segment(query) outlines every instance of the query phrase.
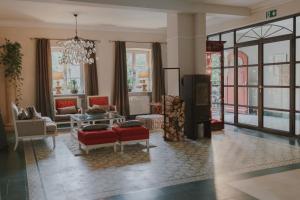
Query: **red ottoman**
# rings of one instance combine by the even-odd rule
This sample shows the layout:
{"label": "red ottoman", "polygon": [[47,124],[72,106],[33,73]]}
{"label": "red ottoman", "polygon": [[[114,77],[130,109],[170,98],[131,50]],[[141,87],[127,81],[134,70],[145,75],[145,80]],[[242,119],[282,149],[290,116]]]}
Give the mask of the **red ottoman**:
{"label": "red ottoman", "polygon": [[89,150],[94,149],[105,146],[112,146],[112,144],[114,148],[114,152],[116,152],[116,146],[118,139],[118,137],[115,131],[111,130],[101,130],[85,131],[79,130],[78,133],[79,147],[81,150],[83,146],[84,147],[83,149],[85,150],[88,155],[89,151]]}
{"label": "red ottoman", "polygon": [[113,129],[116,133],[118,137],[119,142],[121,146],[121,152],[123,152],[124,148],[123,146],[124,144],[132,142],[132,141],[137,142],[142,142],[140,141],[146,142],[147,150],[148,153],[149,151],[149,131],[147,128],[140,126],[142,127],[130,127],[126,128],[118,127],[113,127]]}

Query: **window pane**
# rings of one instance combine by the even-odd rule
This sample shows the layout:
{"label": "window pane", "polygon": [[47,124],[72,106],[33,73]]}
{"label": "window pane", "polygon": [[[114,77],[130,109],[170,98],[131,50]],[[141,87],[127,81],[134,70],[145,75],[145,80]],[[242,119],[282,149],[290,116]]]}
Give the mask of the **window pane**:
{"label": "window pane", "polygon": [[238,48],[238,65],[246,65],[258,64],[258,46],[256,45],[254,46],[250,46],[246,47]]}
{"label": "window pane", "polygon": [[258,90],[257,88],[249,87],[239,87],[238,90],[238,105],[251,106],[258,106],[258,102],[257,104],[258,98]]}
{"label": "window pane", "polygon": [[224,85],[234,85],[234,68],[224,68]]}
{"label": "window pane", "polygon": [[142,54],[138,53],[139,54],[135,54],[135,61],[136,67],[143,66],[147,66],[147,57],[145,53]]}
{"label": "window pane", "polygon": [[264,85],[285,86],[289,86],[290,84],[290,75],[289,64],[284,64],[282,65],[272,65],[264,66]]}
{"label": "window pane", "polygon": [[234,87],[224,87],[224,103],[227,104],[234,104]]}
{"label": "window pane", "polygon": [[234,123],[234,107],[232,106],[225,105],[224,108],[224,120],[225,122]]}
{"label": "window pane", "polygon": [[296,110],[299,111],[300,111],[300,89],[298,88],[297,87],[295,93],[296,91]]}
{"label": "window pane", "polygon": [[253,125],[258,126],[258,109],[256,108],[242,107],[238,107],[238,122],[244,124]]}
{"label": "window pane", "polygon": [[212,86],[212,91],[211,98],[212,104],[217,103],[221,103],[221,86]]}
{"label": "window pane", "polygon": [[264,63],[272,63],[285,62],[289,62],[290,58],[290,41],[288,40],[284,41],[277,42],[269,43],[268,43],[264,45]]}
{"label": "window pane", "polygon": [[289,109],[290,102],[289,93],[289,88],[264,88],[264,107],[282,109]]}
{"label": "window pane", "polygon": [[208,39],[210,41],[219,41],[219,35],[215,35],[213,36],[209,36]]}
{"label": "window pane", "polygon": [[300,135],[300,113],[296,113],[295,123],[296,125],[296,132],[295,130],[296,135]]}
{"label": "window pane", "polygon": [[251,29],[256,29],[253,27],[250,28],[244,29],[236,31],[236,42],[239,43],[249,41],[257,40],[258,38],[257,34]]}
{"label": "window pane", "polygon": [[221,35],[221,41],[226,41],[224,44],[225,49],[226,48],[233,47],[234,45],[234,36],[233,32],[229,32],[231,33],[226,33]]}
{"label": "window pane", "polygon": [[300,64],[296,64],[296,86],[300,86]]}
{"label": "window pane", "polygon": [[221,69],[212,68],[211,71],[212,69],[211,74],[211,80],[212,84],[216,84],[220,85],[221,79]]}
{"label": "window pane", "polygon": [[219,120],[221,120],[221,112],[222,114],[221,108],[222,108],[221,104],[212,104],[211,110],[212,112],[212,119]]}
{"label": "window pane", "polygon": [[265,109],[263,114],[264,114],[263,118],[264,122],[264,127],[278,130],[289,131],[289,112],[275,111],[271,110],[267,110]]}
{"label": "window pane", "polygon": [[258,67],[239,67],[238,70],[238,85],[258,85]]}
{"label": "window pane", "polygon": [[297,39],[296,40],[296,61],[300,61],[300,38],[299,38]]}
{"label": "window pane", "polygon": [[296,20],[296,35],[299,36],[300,34],[300,17],[297,17]]}
{"label": "window pane", "polygon": [[128,67],[132,67],[133,63],[133,54],[131,53],[127,53],[127,67],[130,66]]}
{"label": "window pane", "polygon": [[227,49],[229,50],[224,50],[224,67],[230,66],[234,66],[234,53],[233,49]]}

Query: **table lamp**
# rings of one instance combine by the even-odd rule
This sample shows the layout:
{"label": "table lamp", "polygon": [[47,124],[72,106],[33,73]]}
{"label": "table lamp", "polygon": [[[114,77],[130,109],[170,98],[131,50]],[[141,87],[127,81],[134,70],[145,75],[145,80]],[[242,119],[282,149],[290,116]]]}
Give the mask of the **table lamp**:
{"label": "table lamp", "polygon": [[60,80],[64,79],[64,73],[62,72],[53,72],[52,76],[53,80],[56,80],[56,85],[55,90],[56,88],[56,94],[61,94],[61,88],[62,88],[60,84]]}

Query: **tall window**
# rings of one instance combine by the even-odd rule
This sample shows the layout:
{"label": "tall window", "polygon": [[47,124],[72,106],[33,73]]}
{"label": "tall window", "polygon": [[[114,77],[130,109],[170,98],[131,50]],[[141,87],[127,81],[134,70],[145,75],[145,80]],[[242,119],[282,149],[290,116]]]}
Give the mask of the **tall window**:
{"label": "tall window", "polygon": [[151,92],[152,90],[151,59],[151,50],[149,49],[145,49],[127,48],[127,70],[128,88],[129,92]]}
{"label": "tall window", "polygon": [[52,76],[53,94],[56,95],[78,94],[83,94],[84,92],[84,78],[83,65],[59,64],[59,59],[61,55],[60,49],[56,47],[52,47],[51,49],[52,63]]}

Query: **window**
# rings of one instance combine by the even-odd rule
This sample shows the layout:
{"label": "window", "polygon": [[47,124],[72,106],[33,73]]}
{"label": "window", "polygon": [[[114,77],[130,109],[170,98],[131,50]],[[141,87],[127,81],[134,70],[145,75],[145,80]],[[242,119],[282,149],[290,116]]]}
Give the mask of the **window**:
{"label": "window", "polygon": [[129,92],[151,92],[152,90],[152,80],[151,59],[151,50],[149,49],[143,49],[127,48],[127,70],[128,88]]}
{"label": "window", "polygon": [[83,94],[84,92],[84,78],[83,65],[59,64],[59,60],[61,56],[61,54],[60,49],[56,47],[52,47],[51,49],[52,63],[52,77],[53,93],[54,95],[75,94],[80,93],[78,94]]}

